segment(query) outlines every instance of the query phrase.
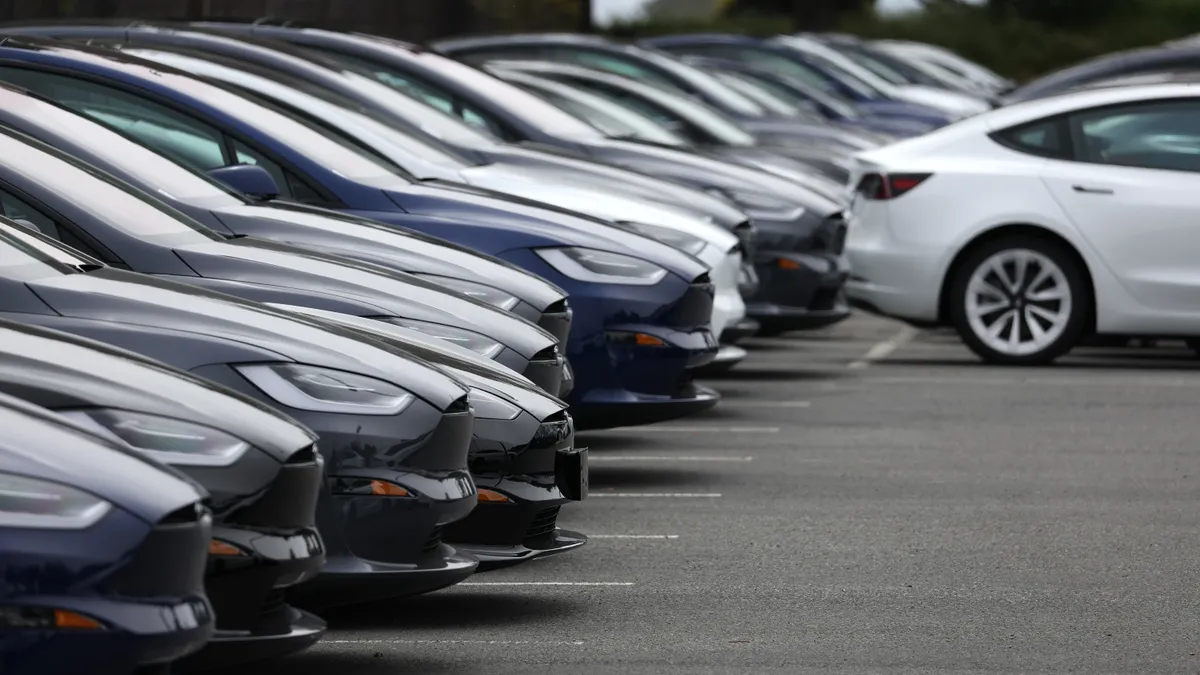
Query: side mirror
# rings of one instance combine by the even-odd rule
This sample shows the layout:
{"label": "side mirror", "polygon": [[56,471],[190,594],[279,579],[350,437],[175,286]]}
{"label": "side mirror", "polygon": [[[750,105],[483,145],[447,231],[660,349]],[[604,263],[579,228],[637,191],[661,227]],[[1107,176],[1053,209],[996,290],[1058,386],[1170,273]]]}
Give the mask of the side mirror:
{"label": "side mirror", "polygon": [[224,183],[235,190],[256,198],[267,200],[279,197],[281,191],[273,176],[261,166],[252,164],[238,164],[209,170],[208,175]]}

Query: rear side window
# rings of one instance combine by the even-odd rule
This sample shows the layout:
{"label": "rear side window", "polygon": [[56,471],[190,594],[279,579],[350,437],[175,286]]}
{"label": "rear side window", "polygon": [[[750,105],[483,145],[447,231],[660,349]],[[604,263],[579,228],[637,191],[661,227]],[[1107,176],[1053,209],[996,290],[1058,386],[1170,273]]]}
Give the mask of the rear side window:
{"label": "rear side window", "polygon": [[1050,158],[1069,159],[1071,152],[1070,142],[1065,121],[1059,117],[1021,125],[996,132],[991,135],[994,140],[1011,149],[1029,154]]}
{"label": "rear side window", "polygon": [[1078,160],[1091,163],[1140,168],[1192,172],[1200,172],[1200,100],[1175,100],[1171,101],[1143,102],[1075,113],[1070,118],[1071,133]]}

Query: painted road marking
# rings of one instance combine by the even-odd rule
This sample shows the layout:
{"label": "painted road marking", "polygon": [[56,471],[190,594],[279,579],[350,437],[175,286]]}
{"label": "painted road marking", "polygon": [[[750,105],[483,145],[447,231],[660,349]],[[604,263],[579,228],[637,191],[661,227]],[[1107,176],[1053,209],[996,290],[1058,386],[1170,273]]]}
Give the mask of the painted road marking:
{"label": "painted road marking", "polygon": [[860,359],[850,363],[848,367],[852,369],[862,369],[868,367],[871,363],[883,360],[897,349],[910,341],[919,334],[918,330],[910,326],[903,326],[894,336],[871,347]]}

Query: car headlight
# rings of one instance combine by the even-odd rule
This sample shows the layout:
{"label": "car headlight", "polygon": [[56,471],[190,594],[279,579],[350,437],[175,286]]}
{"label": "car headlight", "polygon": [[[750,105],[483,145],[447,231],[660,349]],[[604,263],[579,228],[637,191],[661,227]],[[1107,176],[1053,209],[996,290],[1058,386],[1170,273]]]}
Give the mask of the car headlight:
{"label": "car headlight", "polygon": [[743,190],[726,188],[708,188],[707,192],[712,195],[723,198],[731,202],[753,219],[782,220],[794,220],[800,218],[805,212],[804,208],[795,204],[768,194]]}
{"label": "car headlight", "polygon": [[515,419],[522,412],[519,407],[495,395],[480,389],[470,388],[469,401],[475,417],[483,419],[510,420]]}
{"label": "car headlight", "polygon": [[463,329],[433,323],[413,320],[400,317],[379,317],[378,320],[420,332],[429,336],[447,341],[477,353],[489,359],[493,358],[504,349],[503,345],[481,334]]}
{"label": "car headlight", "polygon": [[82,409],[62,412],[62,415],[106,437],[113,438],[163,462],[172,465],[213,466],[227,466],[237,461],[250,447],[248,443],[217,429],[180,420],[130,411],[106,409]]}
{"label": "car headlight", "polygon": [[112,509],[112,505],[106,501],[80,490],[56,483],[12,474],[0,473],[0,526],[45,529],[85,529],[96,523]]}
{"label": "car headlight", "polygon": [[442,276],[421,274],[417,276],[432,282],[462,293],[471,297],[507,311],[511,310],[520,302],[518,298],[496,288],[482,284]]}
{"label": "car headlight", "polygon": [[366,376],[330,369],[304,365],[279,363],[271,364],[234,366],[236,370],[267,395],[278,403],[292,408],[309,411],[374,415],[395,415],[407,408],[415,400],[412,394],[390,383]]}
{"label": "car headlight", "polygon": [[667,275],[667,270],[655,264],[630,256],[592,249],[580,248],[548,248],[534,250],[540,257],[561,273],[576,280],[600,283],[631,285],[655,285]]}
{"label": "car headlight", "polygon": [[695,256],[699,254],[707,246],[707,242],[701,238],[684,232],[661,226],[643,223],[624,221],[618,221],[616,224]]}

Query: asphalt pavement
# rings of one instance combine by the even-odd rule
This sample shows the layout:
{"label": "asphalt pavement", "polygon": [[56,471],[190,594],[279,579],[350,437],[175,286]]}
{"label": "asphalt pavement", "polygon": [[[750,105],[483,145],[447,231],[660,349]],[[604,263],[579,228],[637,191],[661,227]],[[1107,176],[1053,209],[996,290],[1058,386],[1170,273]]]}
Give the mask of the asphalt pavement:
{"label": "asphalt pavement", "polygon": [[560,525],[593,536],[585,549],[476,578],[444,592],[331,614],[329,635],[309,652],[247,671],[258,674],[337,675],[576,673],[1086,673],[1200,673],[1200,573],[1196,564],[1200,526],[1200,363],[1180,345],[1079,350],[1052,368],[1010,369],[983,366],[950,334],[913,331],[883,319],[860,316],[824,332],[750,342],[748,361],[712,383],[724,393],[723,405],[709,414],[647,428],[580,435],[578,442],[591,448],[592,496],[584,503],[563,508]]}

